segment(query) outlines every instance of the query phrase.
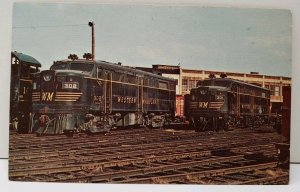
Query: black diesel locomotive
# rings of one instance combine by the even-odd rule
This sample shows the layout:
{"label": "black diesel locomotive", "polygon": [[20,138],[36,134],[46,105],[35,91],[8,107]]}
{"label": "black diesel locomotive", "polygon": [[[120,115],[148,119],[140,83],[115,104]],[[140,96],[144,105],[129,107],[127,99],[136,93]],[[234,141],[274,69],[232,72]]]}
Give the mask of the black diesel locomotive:
{"label": "black diesel locomotive", "polygon": [[152,127],[161,127],[171,121],[175,114],[175,89],[177,80],[171,79],[118,64],[110,63],[103,61],[80,60],[66,60],[54,62],[50,69],[36,74],[33,81],[32,92],[33,111],[28,132],[35,132],[39,134],[56,134],[67,133],[72,134],[73,132],[84,131],[88,133],[108,132],[111,128],[120,126],[124,127],[129,126],[144,125]]}
{"label": "black diesel locomotive", "polygon": [[270,90],[251,84],[246,83],[241,81],[228,78],[211,78],[203,81],[199,82],[198,87],[191,89],[190,94],[185,98],[187,107],[185,110],[191,126],[200,131],[209,130],[229,129],[231,127],[243,127],[260,126],[266,123],[269,123],[270,103]]}
{"label": "black diesel locomotive", "polygon": [[28,126],[29,118],[31,111],[32,106],[31,99],[32,77],[32,74],[38,72],[41,65],[36,59],[28,55],[19,52],[13,51],[15,52],[11,52],[11,71],[10,94],[10,127],[16,130],[21,133],[27,132]]}

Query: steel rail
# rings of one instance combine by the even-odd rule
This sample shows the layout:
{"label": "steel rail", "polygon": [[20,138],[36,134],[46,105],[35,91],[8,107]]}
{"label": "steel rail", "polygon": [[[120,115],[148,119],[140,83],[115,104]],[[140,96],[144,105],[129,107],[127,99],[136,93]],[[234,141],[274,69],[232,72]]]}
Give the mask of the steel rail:
{"label": "steel rail", "polygon": [[186,182],[187,177],[192,180],[199,180],[200,178],[217,176],[221,176],[229,174],[237,173],[242,172],[257,170],[274,168],[277,166],[277,162],[272,162],[270,163],[266,163],[254,165],[245,166],[241,167],[228,168],[215,170],[201,171],[193,172],[186,174],[179,174],[163,176],[145,178],[133,179],[117,182],[118,183],[164,183],[177,182],[181,181]]}

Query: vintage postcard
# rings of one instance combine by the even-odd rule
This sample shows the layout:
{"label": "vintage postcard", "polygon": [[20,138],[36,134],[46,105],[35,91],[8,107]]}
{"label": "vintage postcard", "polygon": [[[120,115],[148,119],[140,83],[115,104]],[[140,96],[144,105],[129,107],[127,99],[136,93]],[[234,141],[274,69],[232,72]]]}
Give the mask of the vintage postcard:
{"label": "vintage postcard", "polygon": [[200,6],[89,4],[37,3],[14,3],[13,15],[11,63],[9,166],[9,180],[14,181],[100,183],[192,184],[289,184],[289,158],[291,79],[292,16],[290,10],[204,7]]}

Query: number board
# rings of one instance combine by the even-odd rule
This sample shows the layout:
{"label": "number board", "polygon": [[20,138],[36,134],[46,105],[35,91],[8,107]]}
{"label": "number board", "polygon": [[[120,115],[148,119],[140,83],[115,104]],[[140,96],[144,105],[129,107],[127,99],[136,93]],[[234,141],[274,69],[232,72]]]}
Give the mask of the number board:
{"label": "number board", "polygon": [[79,89],[79,83],[77,82],[63,82],[62,84],[62,88],[65,89]]}

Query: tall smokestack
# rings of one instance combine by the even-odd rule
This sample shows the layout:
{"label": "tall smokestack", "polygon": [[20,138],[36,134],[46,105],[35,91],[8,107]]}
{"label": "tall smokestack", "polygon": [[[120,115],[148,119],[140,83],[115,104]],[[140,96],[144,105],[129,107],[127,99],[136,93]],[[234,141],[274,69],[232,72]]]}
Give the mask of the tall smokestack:
{"label": "tall smokestack", "polygon": [[95,60],[95,42],[94,29],[95,31],[94,26],[95,26],[94,22],[90,22],[88,23],[89,25],[92,29],[92,60]]}

